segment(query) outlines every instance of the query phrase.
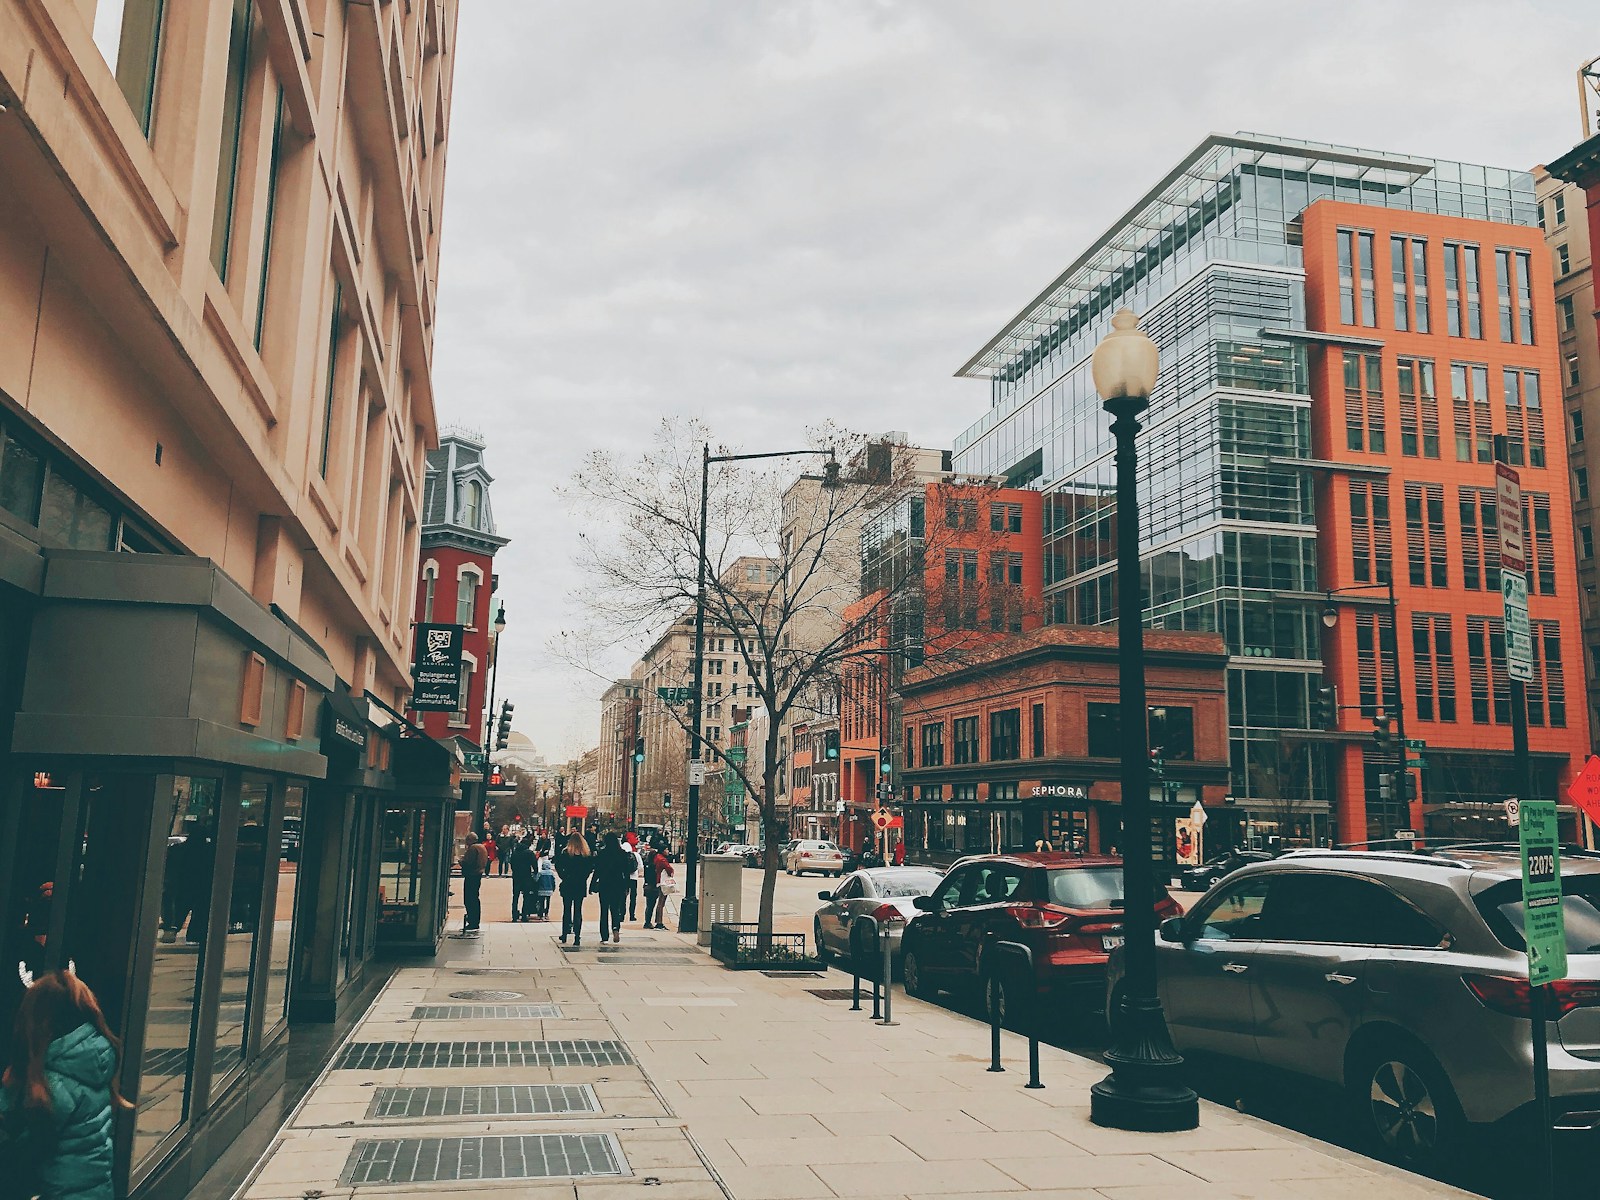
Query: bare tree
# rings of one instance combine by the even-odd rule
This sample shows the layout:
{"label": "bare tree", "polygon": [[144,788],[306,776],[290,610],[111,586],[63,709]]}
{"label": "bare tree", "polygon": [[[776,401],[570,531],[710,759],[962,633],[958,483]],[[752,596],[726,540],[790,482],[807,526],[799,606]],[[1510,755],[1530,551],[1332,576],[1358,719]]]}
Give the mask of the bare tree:
{"label": "bare tree", "polygon": [[[704,758],[720,761],[726,773],[739,780],[760,807],[766,848],[758,923],[763,948],[770,940],[779,844],[777,810],[780,731],[788,715],[809,710],[819,689],[836,689],[848,663],[885,656],[885,642],[859,636],[863,624],[888,630],[924,587],[923,562],[944,541],[946,525],[929,519],[918,558],[873,579],[864,597],[860,561],[863,526],[893,505],[921,493],[905,447],[887,446],[831,426],[811,431],[813,446],[832,450],[843,467],[837,486],[796,490],[785,485],[796,474],[793,460],[777,470],[745,470],[731,464],[714,466],[707,494],[705,627],[731,643],[751,707],[764,707],[768,716],[760,753],[730,757],[723,744],[701,739],[686,708],[663,706]],[[585,513],[582,565],[589,583],[575,601],[592,628],[567,636],[564,651],[610,645],[679,620],[696,605],[702,446],[712,443],[707,430],[694,422],[664,420],[651,448],[632,463],[601,452],[592,455],[563,495]],[[980,536],[975,524],[950,531],[972,543]],[[948,654],[963,640],[945,636],[940,647]]]}

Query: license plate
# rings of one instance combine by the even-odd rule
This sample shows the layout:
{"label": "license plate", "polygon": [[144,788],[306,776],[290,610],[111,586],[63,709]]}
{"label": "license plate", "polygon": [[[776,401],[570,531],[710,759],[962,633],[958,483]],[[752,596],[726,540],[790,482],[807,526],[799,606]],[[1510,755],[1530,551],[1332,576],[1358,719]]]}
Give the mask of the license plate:
{"label": "license plate", "polygon": [[1102,946],[1104,950],[1109,951],[1124,946],[1125,942],[1125,936],[1120,935],[1103,935],[1102,940]]}

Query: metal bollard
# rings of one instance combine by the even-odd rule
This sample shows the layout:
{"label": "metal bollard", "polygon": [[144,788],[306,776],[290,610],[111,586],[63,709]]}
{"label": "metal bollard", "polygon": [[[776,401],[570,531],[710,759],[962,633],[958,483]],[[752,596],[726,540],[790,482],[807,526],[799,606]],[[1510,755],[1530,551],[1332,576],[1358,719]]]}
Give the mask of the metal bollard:
{"label": "metal bollard", "polygon": [[[1029,1081],[1024,1087],[1035,1090],[1044,1088],[1040,1078],[1040,1059],[1038,1029],[1039,1019],[1036,986],[1033,969],[1033,958],[1030,948],[1020,943],[1006,941],[994,943],[993,949],[995,957],[1001,960],[1010,959],[1016,962],[1019,976],[1029,984],[1029,993],[1022,1016],[1022,1022],[1028,1031],[1029,1047]],[[997,993],[1001,969],[997,966],[992,976],[994,989]],[[994,1022],[996,1047],[998,1043],[999,1023],[997,1018]],[[997,1012],[999,1004],[992,998],[991,1009]]]}
{"label": "metal bollard", "polygon": [[991,1065],[986,1069],[990,1073],[1002,1073],[1006,1070],[1001,1064],[1001,1023],[998,990],[992,976],[990,977],[987,996],[991,1030]]}
{"label": "metal bollard", "polygon": [[894,1021],[891,1016],[892,972],[892,950],[888,936],[879,935],[882,948],[882,972],[884,997],[883,1002],[883,1020],[879,1023],[883,1026],[895,1026],[899,1023]]}
{"label": "metal bollard", "polygon": [[[857,964],[864,960],[871,965],[876,947],[880,939],[878,923],[872,916],[858,917],[851,929],[851,944],[852,970],[860,970]],[[881,1021],[881,1001],[879,981],[875,972],[869,978],[872,984],[872,1007],[871,1020]],[[869,948],[868,942],[869,936],[871,940]]]}

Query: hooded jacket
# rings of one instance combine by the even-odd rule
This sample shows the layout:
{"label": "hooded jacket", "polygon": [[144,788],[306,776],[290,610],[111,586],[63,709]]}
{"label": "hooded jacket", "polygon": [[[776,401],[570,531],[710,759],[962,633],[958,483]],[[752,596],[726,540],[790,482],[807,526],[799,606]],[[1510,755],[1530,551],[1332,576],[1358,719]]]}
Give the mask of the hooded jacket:
{"label": "hooded jacket", "polygon": [[[113,1116],[110,1087],[116,1068],[116,1050],[93,1026],[84,1024],[52,1042],[46,1054],[45,1073],[51,1097],[47,1144],[43,1144],[44,1158],[36,1164],[43,1196],[50,1200],[114,1200],[113,1171]],[[9,1116],[21,1106],[21,1093],[10,1088],[0,1088],[0,1112]]]}

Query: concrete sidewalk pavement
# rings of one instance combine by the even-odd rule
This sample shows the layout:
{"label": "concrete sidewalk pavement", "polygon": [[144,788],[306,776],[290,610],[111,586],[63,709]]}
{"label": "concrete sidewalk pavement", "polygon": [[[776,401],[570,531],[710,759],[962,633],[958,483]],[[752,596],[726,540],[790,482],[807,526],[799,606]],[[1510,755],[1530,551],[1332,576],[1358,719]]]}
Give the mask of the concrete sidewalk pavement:
{"label": "concrete sidewalk pavement", "polygon": [[[399,971],[283,1132],[242,1194],[252,1200],[310,1197],[563,1198],[567,1200],[803,1200],[848,1197],[1048,1196],[1058,1200],[1312,1200],[1361,1194],[1403,1200],[1465,1194],[1207,1103],[1198,1131],[1154,1136],[1101,1129],[1088,1120],[1088,1089],[1105,1067],[1046,1045],[1042,1050],[1043,1091],[1026,1091],[1025,1041],[1005,1034],[1006,1074],[987,1074],[987,1030],[969,1018],[896,994],[894,1027],[880,1027],[842,1001],[814,996],[841,977],[776,977],[724,970],[684,936],[627,929],[619,946],[560,947],[551,924],[489,926],[476,941],[451,940],[441,961]],[[507,1165],[549,1172],[544,1178],[486,1179]],[[417,1183],[441,1167],[448,1178]]]}

